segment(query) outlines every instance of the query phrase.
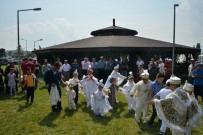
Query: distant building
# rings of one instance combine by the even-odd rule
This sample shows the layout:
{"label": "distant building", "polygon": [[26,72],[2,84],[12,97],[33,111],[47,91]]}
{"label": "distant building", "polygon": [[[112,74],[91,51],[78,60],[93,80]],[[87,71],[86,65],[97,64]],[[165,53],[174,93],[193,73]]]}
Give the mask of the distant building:
{"label": "distant building", "polygon": [[6,49],[2,48],[0,50],[0,58],[5,56],[5,50]]}
{"label": "distant building", "polygon": [[[33,51],[35,53],[36,53],[39,61],[42,62],[44,58],[47,58],[51,63],[55,62],[57,57],[60,57],[62,61],[67,58],[71,63],[74,58],[76,58],[80,61],[86,56],[90,58],[94,57],[98,59],[101,55],[107,58],[109,57],[123,59],[128,58],[134,62],[138,55],[145,61],[148,62],[153,57],[158,59],[161,58],[168,58],[166,57],[172,58],[172,48],[173,44],[168,42],[161,41],[147,38],[136,36],[139,33],[135,30],[128,29],[121,27],[115,26],[115,20],[113,20],[113,26],[112,26],[94,31],[91,32],[92,37],[65,43],[64,43]],[[192,54],[195,59],[201,51],[200,49],[187,46],[178,44],[175,44],[176,57],[181,54],[185,54],[187,63],[191,54]]]}

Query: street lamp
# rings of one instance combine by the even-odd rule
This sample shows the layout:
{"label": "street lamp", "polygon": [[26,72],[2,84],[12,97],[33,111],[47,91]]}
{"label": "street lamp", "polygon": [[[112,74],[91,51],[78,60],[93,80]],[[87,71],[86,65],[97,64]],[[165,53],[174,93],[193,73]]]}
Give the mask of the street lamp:
{"label": "street lamp", "polygon": [[24,40],[26,43],[26,56],[27,54],[27,40],[22,38],[21,40]]}
{"label": "street lamp", "polygon": [[173,34],[173,46],[172,59],[172,74],[174,74],[174,69],[175,55],[175,26],[176,12],[176,7],[180,6],[178,5],[180,4],[174,4],[174,21]]}
{"label": "street lamp", "polygon": [[22,11],[31,11],[29,10],[38,11],[42,9],[40,8],[34,8],[32,9],[27,9],[21,10],[17,10],[17,34],[18,48],[18,61],[19,75],[19,80],[21,83],[21,68],[20,65],[21,67],[20,60],[20,44],[19,31],[19,13]]}
{"label": "street lamp", "polygon": [[34,51],[35,49],[35,43],[39,41],[42,41],[44,39],[41,39],[34,41]]}

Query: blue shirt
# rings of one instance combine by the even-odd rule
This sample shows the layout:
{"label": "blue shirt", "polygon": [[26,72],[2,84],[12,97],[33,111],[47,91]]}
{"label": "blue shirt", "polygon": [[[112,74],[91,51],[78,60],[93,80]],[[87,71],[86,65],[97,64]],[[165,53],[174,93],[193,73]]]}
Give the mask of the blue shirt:
{"label": "blue shirt", "polygon": [[203,70],[196,70],[196,69],[192,71],[192,75],[195,75],[195,73],[198,77],[195,77],[193,83],[193,85],[203,85],[203,78],[198,78],[201,77],[203,77]]}
{"label": "blue shirt", "polygon": [[163,83],[160,83],[156,80],[152,82],[150,86],[150,90],[152,91],[152,97],[154,97],[163,87]]}

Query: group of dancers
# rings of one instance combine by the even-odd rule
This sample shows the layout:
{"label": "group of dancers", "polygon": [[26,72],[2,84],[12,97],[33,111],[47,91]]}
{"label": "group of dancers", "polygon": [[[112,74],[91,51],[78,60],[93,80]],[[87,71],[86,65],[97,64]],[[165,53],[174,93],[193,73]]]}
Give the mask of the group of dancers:
{"label": "group of dancers", "polygon": [[[151,119],[155,120],[154,113],[158,115],[162,122],[159,134],[165,134],[167,128],[171,128],[173,135],[191,135],[191,128],[201,126],[201,122],[202,110],[197,101],[194,97],[193,92],[194,86],[186,82],[183,88],[180,87],[181,79],[175,76],[171,76],[166,82],[166,86],[164,89],[162,84],[160,88],[153,82],[149,78],[149,74],[146,69],[140,76],[141,80],[134,84],[134,78],[132,72],[130,72],[128,77],[122,76],[119,72],[119,67],[117,64],[104,85],[103,80],[98,81],[98,79],[93,76],[93,70],[90,66],[87,71],[87,75],[82,77],[82,81],[78,79],[78,73],[76,69],[73,74],[73,78],[66,82],[62,81],[66,86],[66,91],[69,109],[76,109],[78,100],[79,92],[83,93],[86,98],[87,107],[90,107],[93,111],[95,115],[99,115],[103,116],[112,109],[115,109],[118,101],[117,96],[117,92],[119,91],[126,97],[128,105],[128,110],[135,110],[135,119],[137,123],[141,122],[150,124]],[[46,73],[45,78],[45,82],[47,83],[50,94],[50,99],[52,107],[52,111],[54,112],[62,109],[61,104],[61,91],[59,83],[60,80],[57,72],[58,66],[57,63],[53,65],[53,69]],[[153,105],[153,113],[151,118],[148,123],[148,107],[149,103]],[[155,80],[157,84],[161,84],[163,80],[163,76],[159,74]],[[127,83],[120,87],[121,83],[127,78]],[[143,120],[141,120],[141,116],[143,116]]]}

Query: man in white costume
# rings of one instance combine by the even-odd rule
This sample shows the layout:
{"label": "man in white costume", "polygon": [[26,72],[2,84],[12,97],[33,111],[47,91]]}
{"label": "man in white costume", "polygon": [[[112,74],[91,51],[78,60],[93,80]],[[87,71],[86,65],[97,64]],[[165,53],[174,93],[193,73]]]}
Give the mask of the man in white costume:
{"label": "man in white costume", "polygon": [[132,97],[130,92],[133,88],[135,86],[133,73],[131,72],[129,72],[128,80],[127,83],[123,86],[124,87],[120,89],[122,94],[127,98],[128,104],[128,109],[129,111],[133,109],[133,95]]}
{"label": "man in white costume", "polygon": [[201,106],[199,106],[197,99],[195,97],[193,91],[194,93],[194,86],[186,81],[183,87],[184,90],[188,93],[189,97],[190,101],[191,99],[191,102],[195,103],[193,104],[198,107],[198,109],[193,119],[192,118],[188,124],[188,127],[186,133],[186,135],[190,135],[191,133],[191,128],[200,128],[202,124],[202,120],[201,118],[202,114],[202,110]]}
{"label": "man in white costume", "polygon": [[88,107],[90,106],[91,96],[97,89],[97,84],[98,82],[97,77],[96,79],[93,75],[93,70],[90,65],[87,71],[87,77],[86,75],[82,81],[81,80],[83,90],[86,97],[87,107]]}
{"label": "man in white costume", "polygon": [[144,71],[140,76],[142,80],[138,82],[137,83],[133,88],[130,93],[132,94],[130,95],[134,95],[135,105],[135,120],[138,122],[140,122],[141,113],[143,113],[143,117],[144,117],[143,123],[147,123],[147,118],[148,108],[147,97],[150,89],[151,81],[150,79],[149,81],[149,74],[146,69],[145,71],[144,69]]}
{"label": "man in white costume", "polygon": [[98,83],[98,88],[96,92],[94,92],[94,93],[91,97],[91,105],[93,112],[97,115],[99,115],[104,116],[108,111],[112,109],[108,100],[108,96],[104,93],[103,89],[104,83],[103,85],[103,80],[100,80]]}
{"label": "man in white costume", "polygon": [[188,94],[181,88],[180,89],[181,79],[173,75],[170,78],[170,89],[174,92],[170,94],[166,97],[167,98],[161,100],[155,99],[150,102],[154,104],[155,104],[156,109],[158,114],[162,121],[164,121],[168,127],[172,130],[172,134],[175,135],[190,135],[190,133],[188,131],[188,126],[190,126],[190,123],[196,121],[197,115],[196,115],[198,111],[198,106],[195,105],[189,98]]}

